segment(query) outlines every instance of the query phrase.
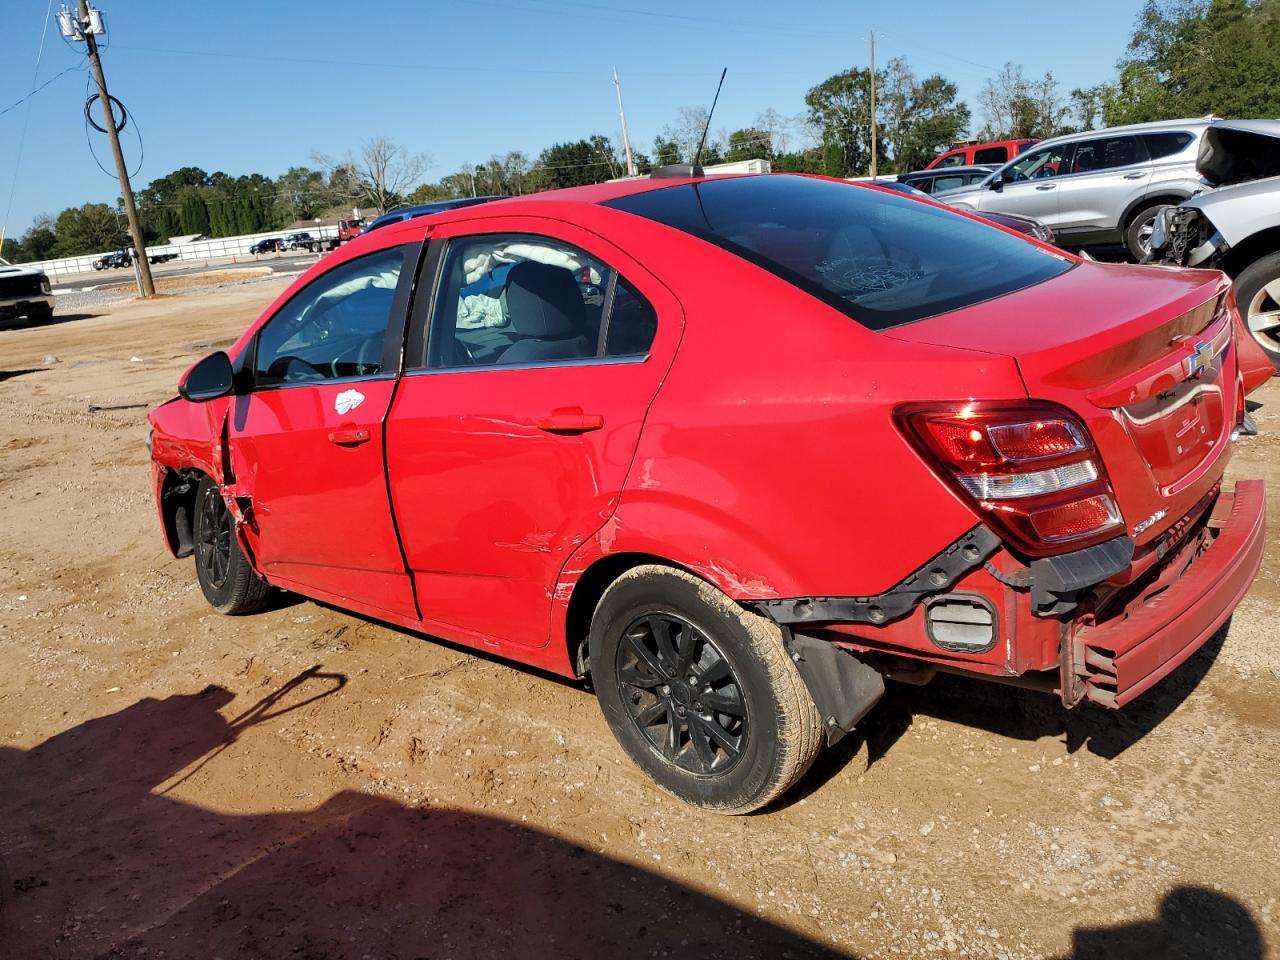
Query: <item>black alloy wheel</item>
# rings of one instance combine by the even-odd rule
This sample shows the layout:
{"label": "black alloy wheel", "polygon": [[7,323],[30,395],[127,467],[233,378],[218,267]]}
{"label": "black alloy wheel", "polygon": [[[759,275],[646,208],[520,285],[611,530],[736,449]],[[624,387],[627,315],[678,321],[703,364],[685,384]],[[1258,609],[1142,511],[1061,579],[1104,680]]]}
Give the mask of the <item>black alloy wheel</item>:
{"label": "black alloy wheel", "polygon": [[234,533],[232,518],[222,497],[215,489],[208,495],[204,496],[200,505],[201,517],[197,527],[196,560],[205,581],[219,591],[225,586],[230,571]]}
{"label": "black alloy wheel", "polygon": [[638,618],[626,629],[617,650],[617,680],[619,692],[630,719],[656,753],[671,764],[695,774],[717,774],[725,772],[741,759],[750,732],[748,712],[741,686],[728,658],[704,632],[687,620],[671,614],[653,614]]}

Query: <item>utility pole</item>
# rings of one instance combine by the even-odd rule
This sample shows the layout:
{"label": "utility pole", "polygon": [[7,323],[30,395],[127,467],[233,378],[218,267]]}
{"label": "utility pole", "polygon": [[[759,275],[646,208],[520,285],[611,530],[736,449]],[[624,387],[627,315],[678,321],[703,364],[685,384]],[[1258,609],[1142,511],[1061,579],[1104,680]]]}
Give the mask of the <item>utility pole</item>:
{"label": "utility pole", "polygon": [[73,39],[81,39],[87,44],[87,54],[96,83],[99,102],[103,111],[104,123],[114,158],[127,220],[134,248],[134,255],[142,296],[149,297],[156,295],[145,245],[126,165],[119,140],[115,117],[111,104],[100,59],[96,35],[104,30],[99,10],[91,11],[87,0],[77,0],[79,23],[71,25]]}
{"label": "utility pole", "polygon": [[872,31],[872,179],[876,179],[876,31]]}
{"label": "utility pole", "polygon": [[613,70],[613,80],[616,91],[619,109],[623,141],[628,176],[635,177],[637,172],[633,157],[625,115],[620,82],[616,66]]}

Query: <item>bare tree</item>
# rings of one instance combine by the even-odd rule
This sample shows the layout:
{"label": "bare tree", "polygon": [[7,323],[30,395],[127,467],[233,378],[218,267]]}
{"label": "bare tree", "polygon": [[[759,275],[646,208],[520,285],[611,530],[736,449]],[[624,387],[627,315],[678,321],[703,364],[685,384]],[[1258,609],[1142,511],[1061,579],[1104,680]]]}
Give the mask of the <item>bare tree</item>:
{"label": "bare tree", "polygon": [[391,208],[419,183],[432,161],[427,153],[411,153],[402,145],[394,143],[382,137],[375,137],[363,143],[358,154],[339,161],[320,153],[313,153],[311,158],[328,172],[331,179],[350,179],[357,198],[363,203],[383,211]]}

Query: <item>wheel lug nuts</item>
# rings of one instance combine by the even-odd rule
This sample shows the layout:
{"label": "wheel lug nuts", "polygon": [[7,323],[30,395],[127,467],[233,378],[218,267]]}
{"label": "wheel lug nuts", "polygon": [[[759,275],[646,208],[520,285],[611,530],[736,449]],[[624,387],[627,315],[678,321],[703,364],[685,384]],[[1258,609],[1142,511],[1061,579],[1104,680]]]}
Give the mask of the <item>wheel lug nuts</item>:
{"label": "wheel lug nuts", "polygon": [[660,688],[660,692],[664,695],[669,695],[671,691],[669,686],[664,684]]}

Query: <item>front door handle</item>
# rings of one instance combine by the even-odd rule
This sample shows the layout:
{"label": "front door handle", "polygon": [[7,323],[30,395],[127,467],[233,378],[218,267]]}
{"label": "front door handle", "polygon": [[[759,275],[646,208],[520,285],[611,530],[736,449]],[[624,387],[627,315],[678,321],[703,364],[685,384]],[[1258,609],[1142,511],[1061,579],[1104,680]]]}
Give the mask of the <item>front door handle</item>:
{"label": "front door handle", "polygon": [[1052,190],[1056,188],[1056,184],[1042,184],[1036,186],[1035,189],[1039,191],[1045,191]]}
{"label": "front door handle", "polygon": [[355,446],[370,441],[370,431],[365,428],[340,428],[328,433],[328,440],[332,443],[342,446]]}
{"label": "front door handle", "polygon": [[560,408],[534,422],[540,431],[556,434],[577,434],[601,429],[604,424],[603,416],[584,413],[581,408]]}
{"label": "front door handle", "polygon": [[1147,174],[1140,172],[1135,172],[1124,175],[1124,179],[1129,180],[1139,180],[1144,178]]}

